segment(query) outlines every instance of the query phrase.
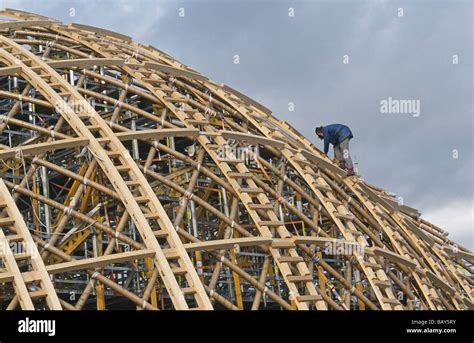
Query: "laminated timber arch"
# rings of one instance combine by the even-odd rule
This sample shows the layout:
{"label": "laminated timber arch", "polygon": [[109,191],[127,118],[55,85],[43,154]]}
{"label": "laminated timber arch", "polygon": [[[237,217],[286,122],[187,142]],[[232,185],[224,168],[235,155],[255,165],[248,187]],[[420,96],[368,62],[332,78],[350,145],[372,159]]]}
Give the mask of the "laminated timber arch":
{"label": "laminated timber arch", "polygon": [[[40,15],[6,9],[0,15],[15,19],[0,21],[0,86],[1,130],[0,155],[3,184],[12,192],[9,212],[3,209],[5,223],[0,225],[7,240],[19,233],[7,221],[15,213],[15,222],[25,222],[41,256],[41,264],[5,262],[0,281],[11,281],[12,270],[28,275],[40,268],[47,300],[34,308],[58,308],[58,300],[64,309],[135,307],[139,309],[257,309],[262,308],[335,310],[472,309],[473,253],[449,240],[444,231],[421,219],[416,210],[397,204],[389,194],[356,177],[349,177],[288,124],[275,118],[268,109],[226,85],[219,85],[157,49],[134,42],[130,37],[103,29],[77,24],[66,25]],[[21,293],[10,285],[0,289],[2,309],[31,308],[28,299],[30,280]],[[258,147],[248,161],[230,153],[223,155],[227,147]],[[356,250],[353,254],[326,253],[330,244]],[[46,270],[53,282],[43,279]]]}

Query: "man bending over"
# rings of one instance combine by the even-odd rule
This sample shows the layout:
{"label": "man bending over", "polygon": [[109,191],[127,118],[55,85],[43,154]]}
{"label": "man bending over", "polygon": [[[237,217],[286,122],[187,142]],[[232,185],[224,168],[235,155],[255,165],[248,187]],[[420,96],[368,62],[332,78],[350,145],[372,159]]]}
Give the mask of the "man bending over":
{"label": "man bending over", "polygon": [[349,142],[353,137],[351,130],[347,126],[340,124],[331,124],[331,125],[316,127],[315,130],[316,135],[321,139],[324,139],[324,154],[328,155],[329,147],[329,143],[333,144],[334,150],[334,156],[339,162],[340,168],[345,169],[349,176],[354,175],[354,171],[352,161],[350,156],[349,147]]}

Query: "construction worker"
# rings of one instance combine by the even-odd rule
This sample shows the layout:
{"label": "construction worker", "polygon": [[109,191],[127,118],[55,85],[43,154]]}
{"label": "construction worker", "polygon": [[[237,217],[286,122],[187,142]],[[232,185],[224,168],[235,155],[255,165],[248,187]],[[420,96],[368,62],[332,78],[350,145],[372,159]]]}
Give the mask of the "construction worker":
{"label": "construction worker", "polygon": [[333,144],[334,150],[334,158],[338,160],[340,168],[345,169],[349,176],[354,175],[354,171],[352,162],[349,151],[349,142],[353,137],[351,130],[347,126],[340,124],[331,124],[333,125],[321,126],[315,128],[315,133],[321,140],[324,139],[324,153],[326,157],[329,150],[329,143]]}

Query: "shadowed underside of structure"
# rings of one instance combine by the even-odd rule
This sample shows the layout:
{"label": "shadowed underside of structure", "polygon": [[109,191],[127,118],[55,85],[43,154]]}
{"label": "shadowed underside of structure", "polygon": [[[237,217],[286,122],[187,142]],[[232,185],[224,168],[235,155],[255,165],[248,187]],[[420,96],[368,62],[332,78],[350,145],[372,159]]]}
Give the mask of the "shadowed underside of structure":
{"label": "shadowed underside of structure", "polygon": [[451,241],[443,230],[423,220],[415,209],[397,203],[390,193],[348,175],[287,123],[274,117],[268,109],[228,86],[215,83],[152,46],[138,44],[125,35],[76,23],[68,25],[36,14],[7,9],[0,11],[0,168],[0,309],[9,309],[266,309],[335,310],[472,309],[473,253]]}

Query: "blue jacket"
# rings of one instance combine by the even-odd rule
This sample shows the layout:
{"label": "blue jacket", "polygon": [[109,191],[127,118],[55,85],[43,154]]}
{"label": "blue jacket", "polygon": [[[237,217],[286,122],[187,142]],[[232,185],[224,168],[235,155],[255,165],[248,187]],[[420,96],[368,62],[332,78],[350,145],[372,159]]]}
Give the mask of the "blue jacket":
{"label": "blue jacket", "polygon": [[333,144],[333,146],[337,146],[343,141],[348,138],[353,138],[353,135],[351,131],[347,126],[340,124],[333,124],[323,127],[324,145],[324,153],[327,154],[329,150],[329,143]]}

